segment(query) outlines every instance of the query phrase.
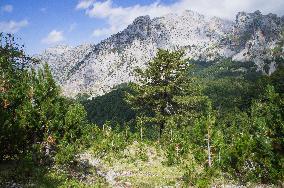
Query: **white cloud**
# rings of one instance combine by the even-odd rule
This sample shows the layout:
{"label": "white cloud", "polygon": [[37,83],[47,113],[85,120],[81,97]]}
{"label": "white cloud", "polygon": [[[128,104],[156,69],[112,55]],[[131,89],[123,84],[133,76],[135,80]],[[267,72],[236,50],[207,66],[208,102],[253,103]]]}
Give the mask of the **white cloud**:
{"label": "white cloud", "polygon": [[19,22],[11,20],[12,21],[4,22],[0,22],[0,32],[11,33],[15,33],[19,31],[20,29],[28,25],[28,21],[26,20],[19,21]]}
{"label": "white cloud", "polygon": [[240,11],[253,12],[259,10],[263,13],[274,13],[278,14],[282,16],[284,12],[284,0],[215,0],[178,0],[174,3],[170,4],[163,4],[158,1],[154,3],[147,5],[137,5],[125,7],[117,6],[113,4],[112,0],[97,1],[91,0],[81,0],[77,5],[76,9],[84,9],[86,14],[90,17],[106,20],[109,26],[105,28],[101,28],[97,29],[93,32],[93,36],[97,37],[102,36],[107,36],[111,34],[115,33],[123,29],[135,19],[136,17],[146,15],[150,15],[151,18],[156,17],[162,16],[169,13],[179,13],[185,10],[192,10],[205,15],[210,16],[216,16],[227,19],[234,19],[235,15]]}
{"label": "white cloud", "polygon": [[85,9],[90,7],[95,1],[96,0],[79,0],[81,1],[77,4],[76,9]]}
{"label": "white cloud", "polygon": [[114,27],[108,27],[110,28],[106,28],[98,29],[94,30],[92,36],[97,37],[105,36],[110,35],[116,32],[118,30]]}
{"label": "white cloud", "polygon": [[9,12],[9,13],[13,11],[13,6],[8,4],[9,5],[5,5],[1,7],[1,11],[4,12]]}
{"label": "white cloud", "polygon": [[44,38],[43,38],[41,42],[47,44],[54,44],[60,42],[64,40],[63,32],[61,31],[53,30]]}

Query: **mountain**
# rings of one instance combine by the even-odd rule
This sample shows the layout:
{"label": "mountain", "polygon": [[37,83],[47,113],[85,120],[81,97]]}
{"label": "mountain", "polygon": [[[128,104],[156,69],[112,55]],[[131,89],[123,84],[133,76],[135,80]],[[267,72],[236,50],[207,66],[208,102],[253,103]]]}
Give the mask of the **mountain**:
{"label": "mountain", "polygon": [[61,86],[65,84],[67,75],[68,75],[72,68],[78,64],[78,62],[82,61],[89,52],[90,54],[92,47],[92,45],[88,44],[84,44],[73,48],[69,46],[65,45],[59,45],[55,47],[47,49],[41,54],[36,57],[41,60],[42,63],[46,62],[48,63],[50,67],[54,77],[58,82]]}
{"label": "mountain", "polygon": [[[238,13],[234,22],[214,17],[207,17],[192,11],[186,11],[179,14],[170,14],[160,17],[151,19],[149,16],[142,16],[137,18],[124,30],[95,45],[86,44],[74,48],[66,46],[59,46],[48,49],[41,54],[37,56],[42,62],[47,62],[50,66],[55,78],[63,88],[63,94],[67,96],[73,97],[80,93],[88,93],[94,96],[101,95],[110,91],[114,87],[125,82],[135,81],[135,76],[132,71],[137,67],[145,67],[150,60],[155,56],[158,48],[168,49],[173,50],[182,49],[186,52],[186,56],[197,60],[212,61],[217,61],[221,58],[231,58],[237,61],[254,61],[260,70],[263,70],[266,60],[271,58],[270,49],[274,48],[276,43],[279,39],[281,31],[284,25],[284,17],[281,18],[274,14],[263,15],[258,11],[251,13],[242,12]],[[275,68],[275,64],[270,64],[270,73]]]}

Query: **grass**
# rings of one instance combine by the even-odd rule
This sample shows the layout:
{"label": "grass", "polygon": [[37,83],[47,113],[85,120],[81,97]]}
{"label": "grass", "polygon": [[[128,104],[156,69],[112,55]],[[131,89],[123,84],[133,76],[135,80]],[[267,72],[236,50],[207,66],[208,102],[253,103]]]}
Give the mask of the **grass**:
{"label": "grass", "polygon": [[141,161],[141,163],[131,164],[123,163],[125,164],[120,164],[118,163],[113,166],[113,170],[114,169],[121,174],[123,174],[123,172],[129,172],[124,176],[120,176],[118,180],[123,183],[127,182],[131,183],[132,187],[143,187],[164,186],[172,186],[176,184],[176,182],[180,181],[182,177],[183,174],[179,167],[177,166],[168,167],[161,164],[162,163],[157,161],[157,162],[149,164],[147,162]]}
{"label": "grass", "polygon": [[166,159],[163,152],[160,148],[146,144],[142,144],[137,142],[135,142],[126,148],[122,153],[118,154],[119,158],[115,158],[112,153],[105,157],[103,161],[104,167],[103,166],[104,171],[112,170],[119,174],[116,179],[119,185],[128,185],[131,187],[146,187],[175,186],[182,183],[182,179],[183,173],[182,166],[177,165],[173,166],[168,166],[164,164]]}
{"label": "grass", "polygon": [[[167,165],[167,159],[164,149],[157,143],[145,143],[135,141],[120,151],[109,150],[103,157],[99,157],[92,153],[93,148],[87,151],[88,155],[87,159],[99,161],[95,167],[90,165],[82,165],[83,160],[78,157],[79,160],[68,168],[64,168],[56,166],[49,168],[45,166],[37,165],[28,160],[24,161],[11,161],[4,164],[0,164],[0,187],[5,187],[7,182],[15,182],[23,187],[50,188],[74,188],[80,187],[84,188],[109,187],[139,188],[162,187],[208,187],[211,185],[216,185],[222,187],[222,185],[236,185],[235,181],[228,181],[223,175],[213,173],[213,177],[209,174],[203,172],[206,170],[196,163],[192,154],[190,152],[179,164],[171,165]],[[257,187],[253,185],[251,187]]]}

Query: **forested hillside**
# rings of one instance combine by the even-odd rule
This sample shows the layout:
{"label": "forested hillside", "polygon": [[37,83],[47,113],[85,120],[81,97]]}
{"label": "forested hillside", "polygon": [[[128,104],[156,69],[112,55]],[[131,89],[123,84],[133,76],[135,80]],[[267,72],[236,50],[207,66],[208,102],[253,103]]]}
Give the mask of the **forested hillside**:
{"label": "forested hillside", "polygon": [[0,63],[0,187],[160,187],[164,186],[187,187],[237,186],[283,186],[284,172],[284,70],[283,37],[271,52],[273,61],[278,69],[270,75],[264,73],[252,62],[238,62],[228,58],[221,58],[216,63],[186,58],[183,50],[176,51],[159,49],[155,57],[147,63],[147,67],[134,69],[137,82],[122,84],[105,95],[91,98],[86,94],[79,94],[75,100],[61,96],[61,89],[55,81],[47,65],[35,70],[28,65],[37,63],[36,59],[27,56],[22,48],[14,42],[13,36],[1,34]]}

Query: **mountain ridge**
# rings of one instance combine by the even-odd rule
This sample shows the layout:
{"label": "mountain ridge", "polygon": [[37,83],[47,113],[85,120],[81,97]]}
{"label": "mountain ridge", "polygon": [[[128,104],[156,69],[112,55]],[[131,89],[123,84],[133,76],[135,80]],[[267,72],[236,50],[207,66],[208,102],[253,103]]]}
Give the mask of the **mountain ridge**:
{"label": "mountain ridge", "polygon": [[[80,93],[87,93],[93,96],[101,95],[112,90],[112,88],[120,84],[132,81],[137,81],[132,71],[137,67],[144,68],[155,55],[158,48],[173,50],[184,49],[186,56],[196,60],[215,61],[221,58],[231,58],[236,61],[254,61],[261,71],[265,64],[265,60],[271,58],[269,51],[275,46],[284,25],[284,17],[281,18],[274,14],[262,15],[260,11],[252,13],[241,12],[237,14],[234,22],[215,17],[207,17],[196,12],[187,10],[179,14],[169,14],[164,16],[151,19],[150,16],[142,16],[138,17],[122,31],[109,37],[96,45],[88,44],[82,45],[75,47],[61,46],[48,49],[37,57],[42,61],[48,63],[55,78],[62,87],[64,95],[73,97]],[[272,72],[276,65],[270,65]]]}

